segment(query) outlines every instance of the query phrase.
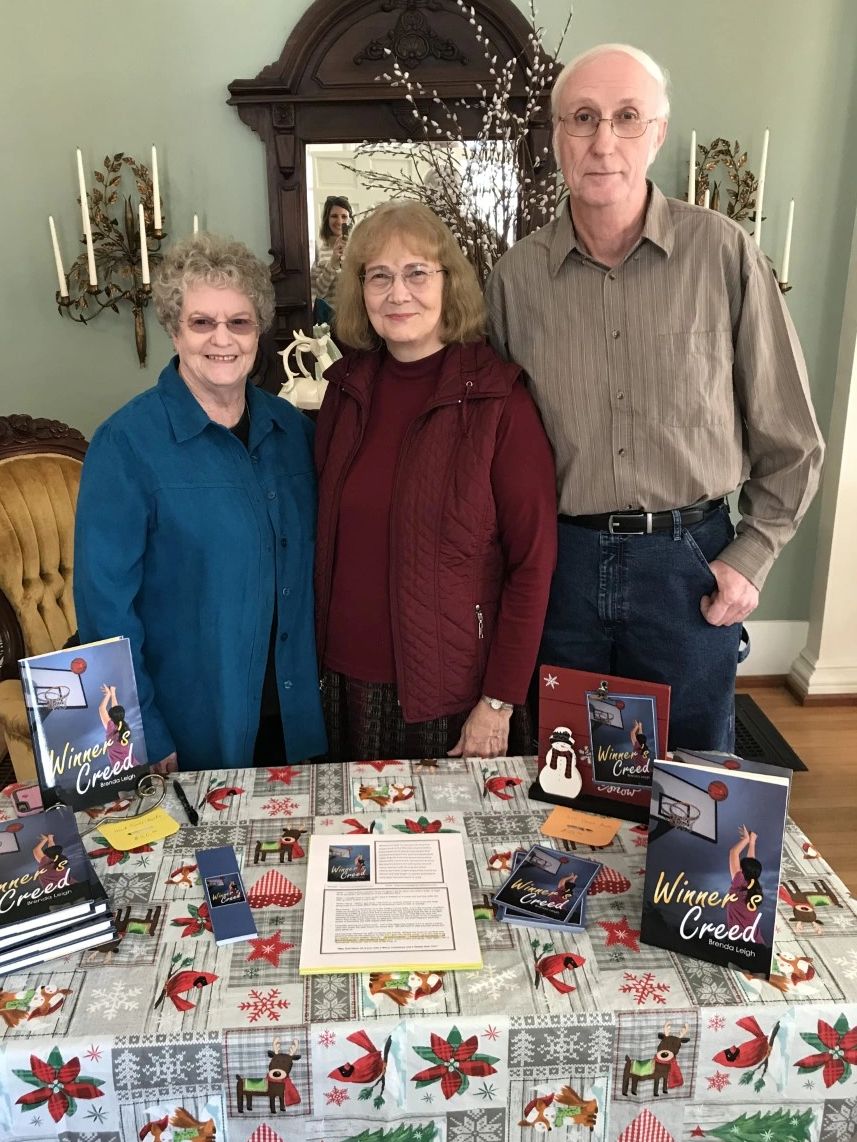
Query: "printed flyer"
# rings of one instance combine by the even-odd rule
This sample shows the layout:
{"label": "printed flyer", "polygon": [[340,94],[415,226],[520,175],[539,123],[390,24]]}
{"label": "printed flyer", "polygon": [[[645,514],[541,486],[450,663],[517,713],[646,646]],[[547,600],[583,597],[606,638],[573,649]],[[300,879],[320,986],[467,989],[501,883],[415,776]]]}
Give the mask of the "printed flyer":
{"label": "printed flyer", "polygon": [[300,974],[429,969],[480,969],[482,960],[474,918],[462,838],[458,833],[414,837],[314,835],[310,842],[300,963]]}

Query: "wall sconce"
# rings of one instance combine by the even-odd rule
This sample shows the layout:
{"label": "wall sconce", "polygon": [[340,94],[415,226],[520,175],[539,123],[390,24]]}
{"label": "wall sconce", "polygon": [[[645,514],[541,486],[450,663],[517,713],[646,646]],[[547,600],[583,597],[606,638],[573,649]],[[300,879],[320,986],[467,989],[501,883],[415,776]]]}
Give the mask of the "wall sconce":
{"label": "wall sconce", "polygon": [[[150,266],[161,261],[161,243],[165,236],[159,189],[156,148],[152,146],[152,170],[122,152],[104,158],[104,169],[94,171],[95,187],[87,194],[81,151],[77,151],[78,176],[85,251],[79,255],[65,275],[53,217],[49,222],[59,288],[56,294],[59,314],[86,325],[108,309],[119,314],[119,304],[129,304],[133,317],[137,355],[141,368],[146,364],[147,346],[144,313],[151,297]],[[133,210],[131,198],[121,194],[122,175],[127,171],[133,172],[139,199],[137,210]]]}

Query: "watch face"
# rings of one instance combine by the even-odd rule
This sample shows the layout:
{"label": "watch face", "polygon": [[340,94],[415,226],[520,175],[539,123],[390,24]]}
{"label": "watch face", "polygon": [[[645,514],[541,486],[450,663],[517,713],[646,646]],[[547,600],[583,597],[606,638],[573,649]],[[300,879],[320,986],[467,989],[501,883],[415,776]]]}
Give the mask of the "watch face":
{"label": "watch face", "polygon": [[501,700],[497,699],[490,699],[489,703],[492,709],[497,710],[501,709],[503,704]]}

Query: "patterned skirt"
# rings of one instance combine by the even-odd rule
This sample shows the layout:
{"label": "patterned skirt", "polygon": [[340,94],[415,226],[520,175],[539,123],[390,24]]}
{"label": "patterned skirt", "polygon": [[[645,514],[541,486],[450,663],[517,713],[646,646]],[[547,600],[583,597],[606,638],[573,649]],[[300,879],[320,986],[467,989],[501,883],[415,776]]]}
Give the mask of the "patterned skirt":
{"label": "patterned skirt", "polygon": [[[365,682],[327,669],[322,676],[322,701],[329,743],[327,760],[333,762],[372,760],[442,758],[455,746],[470,710],[417,723],[405,723],[398,701],[396,683]],[[530,718],[526,706],[515,706],[510,721],[508,756],[534,753]]]}

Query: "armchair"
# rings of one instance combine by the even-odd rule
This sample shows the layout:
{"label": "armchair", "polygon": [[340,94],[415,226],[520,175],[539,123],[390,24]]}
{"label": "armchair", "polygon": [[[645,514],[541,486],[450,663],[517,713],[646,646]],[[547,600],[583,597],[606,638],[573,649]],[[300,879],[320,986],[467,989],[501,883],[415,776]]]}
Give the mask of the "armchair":
{"label": "armchair", "polygon": [[76,629],[72,588],[74,520],[81,471],[87,443],[80,432],[60,422],[24,415],[0,416],[0,757],[4,740],[18,781],[35,778],[35,767],[17,664],[18,658],[62,648]]}

